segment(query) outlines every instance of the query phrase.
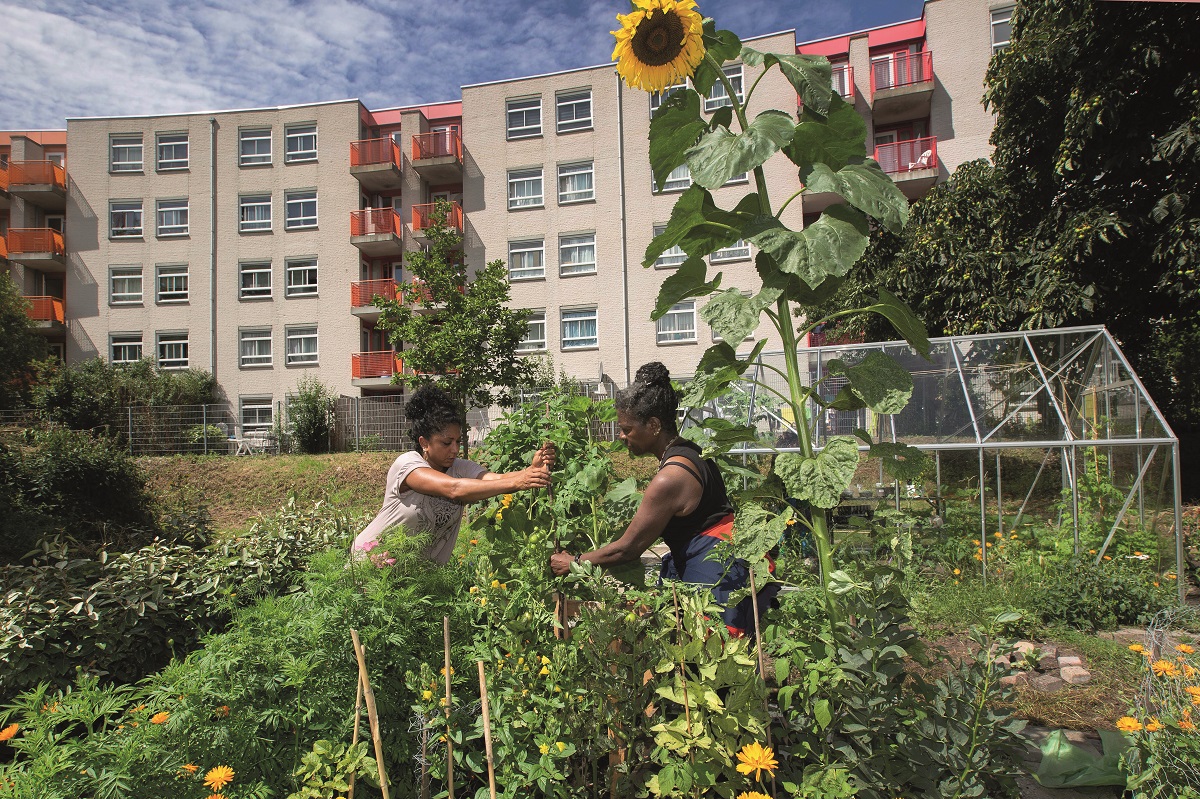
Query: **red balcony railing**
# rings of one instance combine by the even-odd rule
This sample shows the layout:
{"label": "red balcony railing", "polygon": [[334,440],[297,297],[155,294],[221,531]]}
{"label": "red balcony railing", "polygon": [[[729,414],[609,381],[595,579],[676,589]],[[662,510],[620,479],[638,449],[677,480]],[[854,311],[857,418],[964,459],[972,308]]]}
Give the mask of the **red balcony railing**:
{"label": "red balcony railing", "polygon": [[[412,209],[413,231],[422,230],[432,225],[432,216],[436,203],[413,205]],[[463,230],[463,214],[461,204],[453,200],[446,222],[448,226],[460,232]]]}
{"label": "red balcony railing", "polygon": [[42,160],[44,161],[14,161],[9,164],[9,180],[10,186],[25,185],[52,184],[65,189],[66,185],[66,176],[65,169],[56,162]]}
{"label": "red balcony railing", "polygon": [[886,58],[871,61],[871,85],[872,97],[879,90],[890,89],[933,81],[932,51],[926,51],[917,53],[897,52]]}
{"label": "red balcony railing", "polygon": [[388,279],[381,279],[352,282],[351,287],[351,302],[352,308],[359,308],[373,305],[373,297],[380,296],[393,301],[397,298],[397,285],[394,279]]}
{"label": "red balcony railing", "polygon": [[0,236],[0,259],[7,259],[8,254],[7,236]]}
{"label": "red balcony railing", "polygon": [[36,321],[64,323],[64,303],[62,299],[49,296],[30,296],[25,298],[30,304],[28,311],[29,318]]}
{"label": "red balcony railing", "polygon": [[385,164],[392,164],[399,167],[401,162],[400,148],[391,137],[351,142],[351,167]]}
{"label": "red balcony railing", "polygon": [[916,139],[900,141],[877,145],[874,152],[874,157],[885,173],[902,175],[911,171],[937,168],[937,137],[925,137]]}
{"label": "red balcony railing", "polygon": [[7,163],[0,163],[0,190],[8,191],[10,182],[9,168]]}
{"label": "red balcony railing", "polygon": [[833,89],[843,98],[849,100],[855,96],[855,88],[853,75],[854,71],[852,66],[845,64],[841,64],[832,66],[832,79]]}
{"label": "red balcony railing", "polygon": [[58,255],[65,255],[64,241],[62,233],[51,228],[13,228],[8,231],[8,248],[10,252],[32,253],[37,252],[49,252]]}
{"label": "red balcony railing", "polygon": [[397,213],[391,208],[370,208],[351,213],[351,236],[376,235],[392,234],[401,236],[402,230],[402,223]]}
{"label": "red balcony railing", "polygon": [[449,130],[438,131],[414,135],[412,139],[412,157],[413,161],[429,158],[452,156],[462,161],[462,145],[461,136],[457,131]]}
{"label": "red balcony railing", "polygon": [[388,351],[351,353],[352,379],[389,377],[402,371],[403,362],[393,350]]}

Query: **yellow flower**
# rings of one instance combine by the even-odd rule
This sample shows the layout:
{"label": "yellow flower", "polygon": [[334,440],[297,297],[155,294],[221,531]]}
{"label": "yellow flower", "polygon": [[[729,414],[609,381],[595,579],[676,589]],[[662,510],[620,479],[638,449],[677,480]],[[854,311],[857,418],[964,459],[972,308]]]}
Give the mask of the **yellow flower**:
{"label": "yellow flower", "polygon": [[474,546],[478,544],[478,540],[474,538],[473,538],[469,540],[469,545]]}
{"label": "yellow flower", "polygon": [[1001,532],[997,531],[997,532],[993,534],[995,538],[1003,538],[1003,534]]}
{"label": "yellow flower", "polygon": [[981,541],[976,539],[971,542],[976,546],[980,546],[981,545]]}
{"label": "yellow flower", "polygon": [[491,587],[495,589],[500,587],[500,583],[498,579],[493,579],[490,584]]}
{"label": "yellow flower", "polygon": [[1155,675],[1161,677],[1169,677],[1173,678],[1178,676],[1179,672],[1177,666],[1173,663],[1164,659],[1160,659],[1151,663],[1151,668]]}
{"label": "yellow flower", "polygon": [[1189,731],[1194,731],[1196,728],[1196,724],[1188,719],[1183,719],[1178,722],[1179,729]]}
{"label": "yellow flower", "polygon": [[1144,728],[1146,732],[1155,732],[1161,730],[1163,725],[1159,721],[1158,719],[1152,718],[1145,723]]}
{"label": "yellow flower", "polygon": [[1105,555],[1103,556],[1103,560],[1108,561],[1112,560],[1111,556]]}
{"label": "yellow flower", "polygon": [[1097,550],[1091,549],[1089,550],[1089,554],[1097,554]]}
{"label": "yellow flower", "polygon": [[1194,697],[1200,698],[1200,686],[1186,686],[1184,689],[1186,693],[1190,694]]}
{"label": "yellow flower", "polygon": [[427,689],[422,692],[422,700],[428,701],[432,699],[432,692]]}
{"label": "yellow flower", "polygon": [[539,672],[539,676],[545,676],[550,674],[548,667],[544,666],[543,666]]}
{"label": "yellow flower", "polygon": [[206,774],[204,780],[204,785],[210,788],[215,792],[219,791],[232,782],[235,775],[233,770],[229,766],[222,765],[210,769]]}
{"label": "yellow flower", "polygon": [[691,76],[705,55],[702,17],[695,9],[695,0],[634,0],[636,8],[630,14],[616,15],[621,27],[612,33],[617,40],[611,57],[618,62],[617,72],[627,85],[650,92],[658,92]]}
{"label": "yellow flower", "polygon": [[753,772],[756,780],[761,780],[761,772],[765,771],[771,776],[779,763],[774,759],[773,751],[768,747],[764,747],[755,741],[744,746],[737,754],[738,764],[736,768],[741,773],[748,775]]}
{"label": "yellow flower", "polygon": [[961,570],[959,568],[955,568],[953,571],[954,576],[955,575],[959,575],[961,574]]}
{"label": "yellow flower", "polygon": [[544,754],[548,754],[549,750],[549,745],[545,744],[539,744],[539,752],[544,755]]}
{"label": "yellow flower", "polygon": [[[446,672],[446,668],[443,666],[439,671],[439,675],[445,676]],[[451,665],[450,670],[451,675],[456,674],[454,669]]]}
{"label": "yellow flower", "polygon": [[1195,648],[1193,646],[1186,644],[1180,644],[1175,647],[1175,650],[1184,654],[1192,654],[1195,652]]}
{"label": "yellow flower", "polygon": [[770,799],[770,797],[764,794],[754,791],[744,792],[738,795],[735,799]]}
{"label": "yellow flower", "polygon": [[447,706],[448,702],[446,698],[447,697],[441,697],[439,701],[439,704],[443,707]]}
{"label": "yellow flower", "polygon": [[226,799],[225,795],[220,793],[215,793],[210,795],[207,799]]}
{"label": "yellow flower", "polygon": [[518,657],[517,661],[518,665],[522,665],[526,662],[523,656],[522,657]]}
{"label": "yellow flower", "polygon": [[1145,652],[1144,646],[1136,643],[1129,645],[1128,649],[1132,652],[1136,653],[1141,654]]}
{"label": "yellow flower", "polygon": [[502,510],[498,510],[495,516],[497,522],[502,521],[503,515],[503,514]]}
{"label": "yellow flower", "polygon": [[559,752],[563,752],[567,746],[562,742],[558,740],[555,744]]}
{"label": "yellow flower", "polygon": [[541,662],[542,664],[547,666],[551,664],[551,660],[547,657],[545,656],[541,656]]}
{"label": "yellow flower", "polygon": [[1124,716],[1117,721],[1116,724],[1117,729],[1124,732],[1136,732],[1142,730],[1142,724],[1135,718],[1128,716]]}
{"label": "yellow flower", "polygon": [[0,730],[0,741],[6,741],[11,739],[16,735],[19,730],[19,724],[13,723]]}
{"label": "yellow flower", "polygon": [[1014,533],[1010,535],[1010,539],[1017,539],[1018,537],[1019,536],[1015,533]]}
{"label": "yellow flower", "polygon": [[199,767],[196,764],[188,763],[181,767],[181,770],[188,772],[190,774],[195,774],[198,770]]}
{"label": "yellow flower", "polygon": [[480,599],[480,605],[482,606],[486,606],[488,600],[485,596]]}
{"label": "yellow flower", "polygon": [[978,553],[976,553],[973,557],[977,560],[982,561],[982,555]]}
{"label": "yellow flower", "polygon": [[507,584],[505,583],[500,583],[499,586],[500,590],[506,591],[507,589]]}
{"label": "yellow flower", "polygon": [[469,589],[469,593],[473,593],[471,594],[477,593],[479,589],[478,586],[472,585]]}
{"label": "yellow flower", "polygon": [[169,713],[165,711],[160,711],[152,716],[150,720],[152,724],[163,724],[169,719]]}
{"label": "yellow flower", "polygon": [[513,499],[513,494],[504,494],[501,498],[501,504],[504,509],[508,508],[512,505]]}

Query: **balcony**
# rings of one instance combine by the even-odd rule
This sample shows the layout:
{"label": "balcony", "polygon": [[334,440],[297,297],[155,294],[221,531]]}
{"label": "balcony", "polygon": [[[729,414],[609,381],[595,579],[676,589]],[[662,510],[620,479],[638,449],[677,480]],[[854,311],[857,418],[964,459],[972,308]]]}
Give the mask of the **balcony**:
{"label": "balcony", "polygon": [[0,210],[4,210],[11,207],[11,195],[9,189],[9,169],[7,163],[0,163]]}
{"label": "balcony", "polygon": [[[444,308],[444,304],[433,300],[432,292],[420,278],[414,278],[405,293],[411,302],[411,309],[414,313],[425,314],[431,314],[438,313]],[[465,294],[464,286],[458,286],[458,291]]]}
{"label": "balcony", "polygon": [[386,351],[351,353],[352,385],[358,387],[369,388],[386,387],[392,385],[392,376],[403,372],[403,361],[394,350],[384,350]]}
{"label": "balcony", "polygon": [[398,287],[393,278],[360,281],[351,283],[351,313],[361,319],[372,322],[378,319],[381,313],[381,308],[374,304],[374,297],[379,296],[389,300],[396,300],[398,296]]}
{"label": "balcony", "polygon": [[[433,214],[437,203],[427,203],[412,206],[412,230],[414,238],[421,239],[426,239],[425,230],[433,225]],[[460,235],[463,231],[463,211],[460,203],[452,200],[450,211],[445,221],[446,227],[456,230]]]}
{"label": "balcony", "polygon": [[437,185],[462,182],[463,170],[463,159],[461,135],[458,131],[450,130],[439,131],[414,135],[412,139],[411,164],[428,184]]}
{"label": "balcony", "polygon": [[939,172],[937,157],[937,137],[925,137],[877,145],[874,152],[874,158],[909,199],[915,199],[925,194],[936,182]]}
{"label": "balcony", "polygon": [[62,166],[52,161],[15,161],[10,163],[8,172],[9,192],[12,196],[19,197],[48,211],[63,211],[65,207],[66,183],[66,172]]}
{"label": "balcony", "polygon": [[8,260],[8,255],[7,236],[0,236],[0,264],[6,263]]}
{"label": "balcony", "polygon": [[373,193],[398,190],[402,187],[401,160],[400,148],[391,137],[351,142],[351,175],[357,179],[366,191]]}
{"label": "balcony", "polygon": [[30,296],[25,298],[29,304],[27,314],[34,323],[33,327],[38,332],[49,335],[62,334],[65,330],[64,301],[60,298],[49,296]]}
{"label": "balcony", "polygon": [[844,99],[853,105],[855,96],[854,71],[852,66],[845,64],[841,64],[832,66],[832,85],[834,90]]}
{"label": "balcony", "polygon": [[7,237],[8,259],[46,272],[61,273],[65,272],[65,247],[62,233],[51,228],[13,228],[8,231]]}
{"label": "balcony", "polygon": [[931,51],[916,53],[896,53],[884,58],[872,59],[871,68],[872,114],[876,126],[887,123],[928,117],[930,113],[930,104],[934,86],[934,76]]}
{"label": "balcony", "polygon": [[365,255],[374,258],[398,256],[403,253],[403,228],[398,214],[391,208],[371,208],[351,212],[351,243]]}

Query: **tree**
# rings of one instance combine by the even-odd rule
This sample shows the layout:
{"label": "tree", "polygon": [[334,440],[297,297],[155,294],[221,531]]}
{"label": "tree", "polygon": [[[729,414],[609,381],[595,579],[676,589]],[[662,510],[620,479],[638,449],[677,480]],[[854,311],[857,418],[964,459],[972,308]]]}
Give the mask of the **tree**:
{"label": "tree", "polygon": [[305,375],[301,377],[297,384],[296,393],[288,405],[288,414],[291,431],[299,451],[306,454],[326,452],[329,450],[329,440],[335,421],[336,395],[317,378]]}
{"label": "tree", "polygon": [[47,356],[46,341],[35,332],[27,312],[27,303],[18,292],[15,284],[7,274],[1,274],[0,279],[0,409],[16,408],[23,404],[33,382],[35,371],[34,362]]}

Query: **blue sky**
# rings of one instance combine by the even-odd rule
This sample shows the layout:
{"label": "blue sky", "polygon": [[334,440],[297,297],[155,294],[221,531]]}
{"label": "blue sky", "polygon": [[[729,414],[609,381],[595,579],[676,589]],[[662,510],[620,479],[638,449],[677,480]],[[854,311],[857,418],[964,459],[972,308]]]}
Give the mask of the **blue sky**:
{"label": "blue sky", "polygon": [[[629,11],[628,0],[211,0],[187,3],[151,0],[0,0],[5,35],[0,38],[0,130],[63,128],[67,117],[173,113],[270,106],[358,97],[371,109],[459,98],[460,85],[608,63],[616,14]],[[700,0],[699,11],[744,37],[795,28],[802,41],[921,16],[922,0]]]}

